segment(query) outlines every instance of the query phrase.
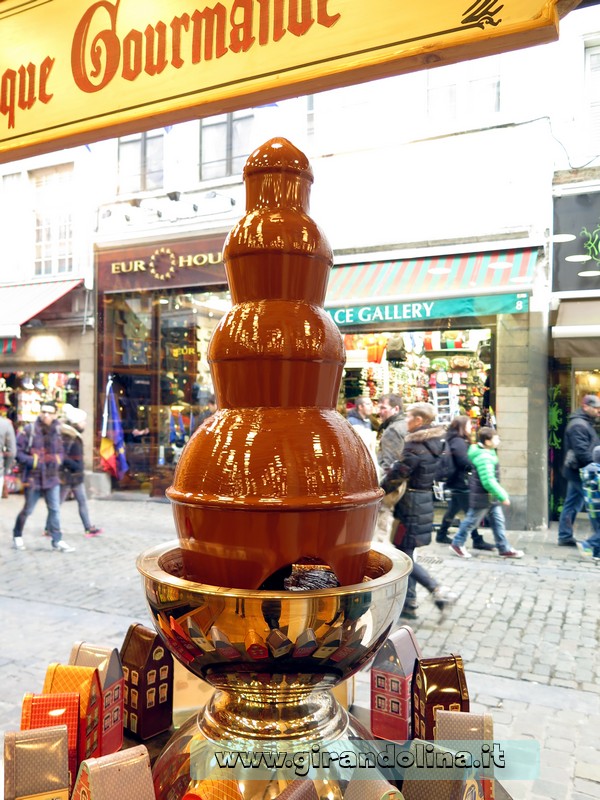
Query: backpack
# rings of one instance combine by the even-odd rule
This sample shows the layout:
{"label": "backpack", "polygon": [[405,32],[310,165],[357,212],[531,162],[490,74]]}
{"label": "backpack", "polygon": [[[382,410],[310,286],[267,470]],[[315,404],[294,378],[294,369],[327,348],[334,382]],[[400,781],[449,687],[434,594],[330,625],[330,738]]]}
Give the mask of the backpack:
{"label": "backpack", "polygon": [[434,481],[444,483],[450,480],[454,476],[456,469],[452,453],[447,442],[444,438],[442,442],[443,449],[437,461],[435,468]]}

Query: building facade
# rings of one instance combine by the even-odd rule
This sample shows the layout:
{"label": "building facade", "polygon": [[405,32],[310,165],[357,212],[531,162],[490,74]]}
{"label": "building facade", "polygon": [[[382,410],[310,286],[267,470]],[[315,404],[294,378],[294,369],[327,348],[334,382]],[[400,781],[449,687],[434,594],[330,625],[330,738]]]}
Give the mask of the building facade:
{"label": "building facade", "polygon": [[[79,379],[80,403],[92,416],[87,453],[99,490],[110,490],[108,478],[101,473],[98,454],[105,390],[110,378],[117,393],[130,469],[122,485],[159,493],[164,491],[182,447],[207,410],[212,385],[206,357],[207,340],[230,302],[221,255],[225,236],[245,209],[241,169],[251,150],[272,136],[286,136],[309,155],[315,174],[311,214],[328,236],[335,255],[326,306],[345,338],[348,360],[340,392],[342,411],[358,394],[402,390],[406,401],[431,400],[443,421],[458,413],[469,413],[477,423],[494,422],[502,436],[503,479],[513,499],[509,524],[519,528],[543,527],[562,502],[553,490],[553,428],[538,424],[547,417],[556,366],[552,331],[561,302],[554,241],[558,193],[596,192],[600,135],[594,136],[595,50],[600,43],[600,12],[594,7],[572,12],[563,22],[558,43],[428,70],[128,136],[2,167],[3,232],[20,272],[0,263],[0,297],[14,284],[25,287],[45,285],[46,306],[19,311],[19,328],[2,332],[2,374],[11,381],[61,368]],[[63,325],[62,351],[40,358],[31,341],[45,333],[54,314],[54,325]],[[61,217],[55,195],[34,186],[61,179],[68,182],[68,219]],[[571,386],[564,410],[568,413],[578,360],[559,370]],[[596,282],[578,287],[582,300],[600,288]],[[580,165],[586,164],[587,182],[582,185]],[[28,217],[14,210],[28,207]]]}

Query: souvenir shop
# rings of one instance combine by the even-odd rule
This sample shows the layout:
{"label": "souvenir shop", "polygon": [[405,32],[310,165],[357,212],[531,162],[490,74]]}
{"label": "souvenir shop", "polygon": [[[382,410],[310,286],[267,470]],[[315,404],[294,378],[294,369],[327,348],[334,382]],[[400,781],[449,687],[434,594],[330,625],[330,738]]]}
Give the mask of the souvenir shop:
{"label": "souvenir shop", "polygon": [[422,401],[430,402],[435,406],[439,421],[447,422],[459,414],[467,414],[478,424],[492,419],[496,402],[497,369],[495,356],[497,349],[497,323],[500,316],[528,315],[530,295],[525,289],[531,285],[537,260],[537,249],[529,249],[429,256],[419,255],[411,259],[345,265],[334,268],[328,290],[326,308],[344,335],[347,361],[340,393],[340,409],[348,408],[359,394],[375,398],[385,393],[399,393],[407,404]]}
{"label": "souvenir shop", "polygon": [[[59,412],[64,402],[90,409],[93,376],[82,372],[82,364],[93,363],[93,328],[86,324],[88,293],[79,280],[44,282],[3,289],[3,300],[9,304],[10,311],[4,315],[3,330],[10,335],[0,338],[0,414],[9,418],[17,431],[22,425],[37,419],[42,401],[55,401]],[[82,398],[80,387],[83,382],[86,388]]]}
{"label": "souvenir shop", "polygon": [[520,528],[538,527],[547,519],[546,474],[539,468],[546,441],[546,431],[530,422],[546,415],[548,325],[543,303],[535,294],[536,278],[546,270],[541,249],[534,247],[459,253],[431,254],[419,250],[412,258],[371,262],[341,264],[338,257],[329,282],[326,309],[344,336],[348,355],[337,407],[343,414],[360,394],[376,398],[391,391],[402,395],[405,405],[422,400],[434,404],[439,421],[447,423],[458,414],[469,414],[475,426],[495,424],[501,433],[503,453],[512,465],[505,478],[512,498],[511,523]]}
{"label": "souvenir shop", "polygon": [[160,496],[171,481],[173,470],[185,444],[195,429],[210,412],[209,404],[213,391],[207,357],[208,344],[215,326],[231,305],[222,259],[223,235],[219,236],[99,250],[96,255],[98,298],[98,375],[97,436],[101,435],[108,386],[114,392],[122,429],[128,470],[120,480],[113,477],[113,488],[142,490]]}
{"label": "souvenir shop", "polygon": [[580,407],[583,397],[587,394],[600,395],[600,257],[594,243],[600,218],[600,191],[590,191],[576,194],[567,193],[554,199],[553,270],[553,312],[551,320],[551,338],[548,432],[549,496],[551,519],[558,519],[566,492],[566,482],[562,474],[564,432],[571,412]]}
{"label": "souvenir shop", "polygon": [[402,395],[405,403],[430,402],[435,406],[438,421],[446,423],[459,414],[469,415],[477,424],[488,419],[494,413],[491,390],[494,384],[493,373],[493,330],[488,327],[398,332],[387,331],[344,335],[347,357],[344,379],[341,386],[341,406],[348,408],[357,396],[365,395],[375,399],[388,392]]}
{"label": "souvenir shop", "polygon": [[21,425],[37,420],[42,402],[50,400],[55,402],[59,411],[65,402],[75,406],[79,405],[79,371],[57,372],[28,372],[0,372],[0,412],[11,420],[17,430]]}

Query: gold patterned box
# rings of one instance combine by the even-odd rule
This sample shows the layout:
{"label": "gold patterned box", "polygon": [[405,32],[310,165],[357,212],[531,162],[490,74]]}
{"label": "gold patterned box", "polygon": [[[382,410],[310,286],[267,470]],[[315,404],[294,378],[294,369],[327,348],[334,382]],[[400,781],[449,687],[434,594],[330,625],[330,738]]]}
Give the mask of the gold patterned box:
{"label": "gold patterned box", "polygon": [[[434,739],[443,742],[458,742],[475,740],[479,742],[493,742],[493,719],[491,715],[485,714],[476,714],[469,712],[464,712],[437,710],[435,714]],[[482,777],[480,784],[484,800],[494,800],[494,780]]]}
{"label": "gold patterned box", "polygon": [[51,797],[57,800],[69,800],[68,737],[66,724],[52,727],[5,733],[4,744],[4,800],[28,800],[35,797]]}
{"label": "gold patterned box", "polygon": [[156,800],[152,780],[150,760],[147,748],[143,744],[119,752],[83,761],[80,767],[71,800],[114,800],[118,798],[127,798],[127,800]]}

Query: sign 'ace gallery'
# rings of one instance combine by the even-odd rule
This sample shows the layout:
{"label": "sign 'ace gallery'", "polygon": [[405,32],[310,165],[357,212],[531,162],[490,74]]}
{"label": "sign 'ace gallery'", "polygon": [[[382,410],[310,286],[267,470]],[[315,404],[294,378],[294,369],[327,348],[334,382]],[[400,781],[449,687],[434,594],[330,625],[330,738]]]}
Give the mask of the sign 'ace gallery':
{"label": "sign 'ace gallery'", "polygon": [[433,0],[257,0],[31,0],[0,0],[0,161],[159,126],[385,76],[550,41],[557,38],[559,17],[577,5],[578,0]]}

